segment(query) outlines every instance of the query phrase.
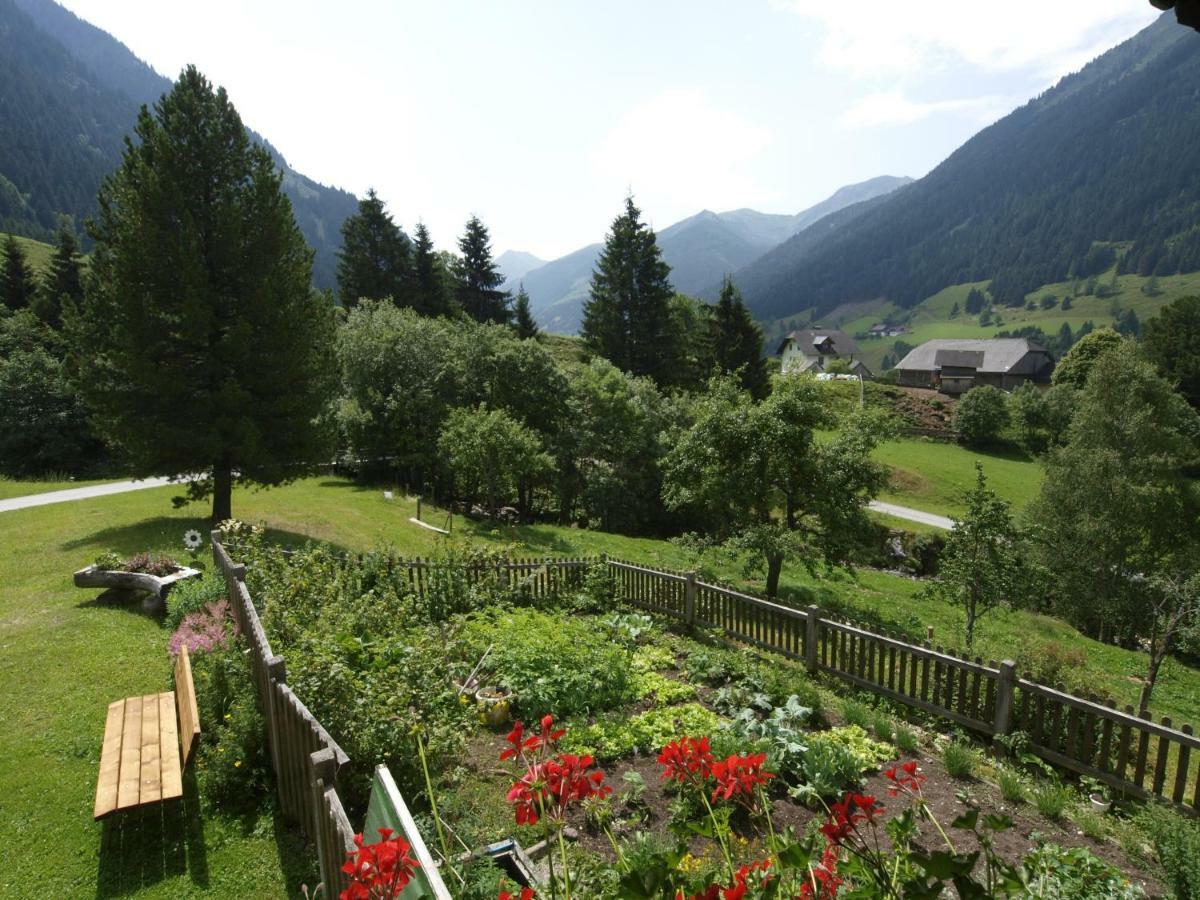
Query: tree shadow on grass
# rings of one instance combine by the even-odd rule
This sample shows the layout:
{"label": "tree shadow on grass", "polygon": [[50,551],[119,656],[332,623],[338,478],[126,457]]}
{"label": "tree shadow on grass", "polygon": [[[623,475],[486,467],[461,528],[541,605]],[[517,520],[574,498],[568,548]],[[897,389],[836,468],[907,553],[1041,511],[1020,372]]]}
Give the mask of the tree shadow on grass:
{"label": "tree shadow on grass", "polygon": [[[103,528],[84,536],[65,541],[59,547],[64,550],[75,550],[87,547],[103,550],[112,550],[126,557],[146,550],[178,547],[178,551],[165,550],[181,564],[192,565],[191,560],[183,547],[183,535],[186,530],[197,529],[206,537],[212,528],[207,519],[182,519],[165,516],[160,516],[136,522]],[[267,527],[266,534],[268,542],[294,548],[310,544],[320,544],[341,552],[351,552],[346,548],[329,541],[317,539],[305,534]],[[199,568],[211,568],[211,550],[205,545],[199,553]]]}
{"label": "tree shadow on grass", "polygon": [[110,588],[89,599],[77,603],[75,608],[82,609],[98,608],[103,609],[110,609],[130,614],[139,615],[159,623],[163,620],[166,610],[165,603],[147,592]]}
{"label": "tree shadow on grass", "polygon": [[531,551],[533,555],[550,554],[565,556],[579,556],[584,555],[567,541],[554,529],[533,525],[512,527],[498,523],[485,523],[476,524],[470,531],[463,529],[460,533],[471,538],[497,544],[518,544]]}
{"label": "tree shadow on grass", "polygon": [[184,775],[184,792],[182,798],[114,814],[103,820],[96,893],[97,898],[123,897],[167,879],[187,875],[193,884],[204,890],[210,883],[204,832],[204,822],[194,773],[190,770]]}

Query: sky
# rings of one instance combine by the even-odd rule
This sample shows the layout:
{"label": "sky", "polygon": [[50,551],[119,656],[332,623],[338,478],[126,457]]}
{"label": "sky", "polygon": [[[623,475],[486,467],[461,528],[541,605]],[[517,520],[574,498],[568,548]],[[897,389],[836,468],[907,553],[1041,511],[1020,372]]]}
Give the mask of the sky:
{"label": "sky", "polygon": [[451,249],[469,216],[478,215],[490,229],[495,252],[516,248],[549,260],[602,238],[628,192],[658,230],[702,209],[795,213],[825,198],[840,186],[884,174],[921,177],[975,133],[1153,21],[1157,13],[1146,0],[1007,0],[1002,4],[955,0],[611,0],[601,3],[560,0],[206,0],[59,0],[71,11],[114,35],[162,74],[173,78],[190,62],[226,89],[245,122],[270,140],[299,172],[362,195],[373,186],[406,231],[424,220],[439,247]]}

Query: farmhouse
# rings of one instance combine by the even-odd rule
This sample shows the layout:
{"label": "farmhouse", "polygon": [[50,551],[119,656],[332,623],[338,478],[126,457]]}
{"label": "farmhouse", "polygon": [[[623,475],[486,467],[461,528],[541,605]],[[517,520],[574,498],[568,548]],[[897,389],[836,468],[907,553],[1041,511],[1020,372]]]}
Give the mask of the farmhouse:
{"label": "farmhouse", "polygon": [[826,372],[830,364],[836,360],[843,360],[849,367],[849,371],[865,378],[872,378],[872,373],[860,359],[859,349],[854,340],[840,330],[819,329],[793,331],[784,338],[776,351],[781,358],[781,369],[784,374],[812,373],[816,374]]}
{"label": "farmhouse", "polygon": [[1035,342],[1022,338],[962,340],[942,339],[928,341],[908,353],[896,366],[898,384],[917,387],[932,387],[948,394],[962,394],[974,386],[987,384],[1010,392],[1026,381],[1047,384],[1054,367],[1054,360],[1046,349]]}

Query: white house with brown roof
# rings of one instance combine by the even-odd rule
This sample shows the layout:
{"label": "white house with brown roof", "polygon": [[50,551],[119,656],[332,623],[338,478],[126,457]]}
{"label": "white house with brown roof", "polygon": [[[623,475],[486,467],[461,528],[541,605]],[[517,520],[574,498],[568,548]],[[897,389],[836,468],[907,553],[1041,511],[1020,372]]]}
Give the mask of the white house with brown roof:
{"label": "white house with brown roof", "polygon": [[793,331],[782,340],[777,350],[781,360],[781,371],[785,374],[811,373],[816,374],[826,372],[828,365],[836,360],[844,360],[852,373],[868,378],[874,377],[868,367],[861,361],[859,349],[853,339],[840,330],[815,328],[809,330]]}

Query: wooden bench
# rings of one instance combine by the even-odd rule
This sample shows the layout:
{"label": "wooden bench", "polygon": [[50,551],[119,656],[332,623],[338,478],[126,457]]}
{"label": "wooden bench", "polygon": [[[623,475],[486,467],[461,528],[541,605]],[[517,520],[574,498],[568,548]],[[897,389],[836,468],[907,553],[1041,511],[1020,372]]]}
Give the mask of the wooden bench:
{"label": "wooden bench", "polygon": [[193,751],[200,732],[197,706],[188,650],[182,646],[175,664],[175,691],[126,698],[111,703],[108,708],[94,809],[94,819],[98,820],[114,812],[148,805],[183,796],[182,773]]}

